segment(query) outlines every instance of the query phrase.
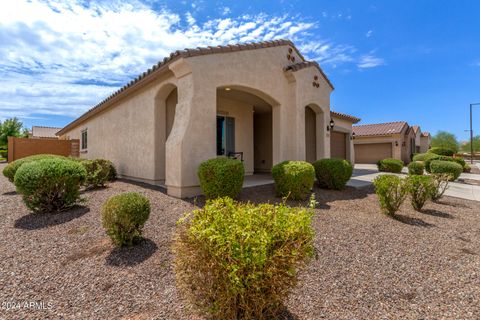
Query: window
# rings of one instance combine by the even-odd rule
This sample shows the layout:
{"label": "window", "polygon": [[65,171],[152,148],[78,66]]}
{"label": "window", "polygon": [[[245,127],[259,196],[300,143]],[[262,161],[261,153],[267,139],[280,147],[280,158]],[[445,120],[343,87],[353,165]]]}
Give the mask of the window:
{"label": "window", "polygon": [[230,117],[221,116],[217,116],[217,137],[216,139],[217,155],[224,155],[228,156],[230,152],[235,152],[235,125],[234,118]]}
{"label": "window", "polygon": [[81,148],[82,150],[86,150],[87,148],[87,129],[86,129],[81,132]]}

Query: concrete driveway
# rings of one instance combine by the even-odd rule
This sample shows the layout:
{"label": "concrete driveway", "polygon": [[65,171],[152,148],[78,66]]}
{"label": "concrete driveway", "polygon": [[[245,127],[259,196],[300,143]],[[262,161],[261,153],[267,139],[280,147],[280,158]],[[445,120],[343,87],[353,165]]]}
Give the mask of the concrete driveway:
{"label": "concrete driveway", "polygon": [[[385,174],[378,171],[377,166],[372,164],[355,164],[353,174],[347,185],[352,187],[359,188],[371,185],[374,178],[381,174]],[[445,195],[469,200],[480,201],[480,186],[467,184],[456,182],[451,182],[445,193]],[[480,175],[476,174],[470,174],[462,173],[460,179],[480,180]],[[401,174],[395,174],[399,176],[405,176],[408,172],[407,168],[404,168]]]}

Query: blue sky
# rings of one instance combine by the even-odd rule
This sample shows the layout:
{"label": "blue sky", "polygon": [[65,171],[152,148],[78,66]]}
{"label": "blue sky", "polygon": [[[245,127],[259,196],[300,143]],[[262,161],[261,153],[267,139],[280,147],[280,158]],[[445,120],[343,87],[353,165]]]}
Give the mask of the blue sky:
{"label": "blue sky", "polygon": [[[3,2],[0,14],[0,119],[18,116],[28,128],[34,125],[63,126],[172,51],[189,47],[286,38],[293,40],[307,58],[318,61],[336,88],[332,96],[332,109],[361,117],[363,123],[370,123],[403,120],[420,125],[423,131],[448,130],[464,141],[468,136],[468,103],[480,101],[480,1],[399,0],[365,1],[282,1],[136,1],[46,1],[8,0]],[[480,105],[474,111],[474,131],[480,134]]]}

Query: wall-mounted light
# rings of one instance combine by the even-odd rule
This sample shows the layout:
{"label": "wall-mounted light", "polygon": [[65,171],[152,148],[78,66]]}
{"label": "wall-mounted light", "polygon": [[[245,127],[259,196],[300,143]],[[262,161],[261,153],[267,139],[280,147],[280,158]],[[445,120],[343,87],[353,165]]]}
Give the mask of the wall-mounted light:
{"label": "wall-mounted light", "polygon": [[333,130],[335,123],[333,119],[331,119],[328,126],[327,127],[327,131],[329,131]]}
{"label": "wall-mounted light", "polygon": [[395,146],[398,147],[399,143],[398,145],[398,141],[395,141]]}
{"label": "wall-mounted light", "polygon": [[350,135],[350,140],[355,140],[355,132],[352,132],[351,137]]}
{"label": "wall-mounted light", "polygon": [[224,91],[230,91],[232,89],[228,87],[224,89],[226,90]]}

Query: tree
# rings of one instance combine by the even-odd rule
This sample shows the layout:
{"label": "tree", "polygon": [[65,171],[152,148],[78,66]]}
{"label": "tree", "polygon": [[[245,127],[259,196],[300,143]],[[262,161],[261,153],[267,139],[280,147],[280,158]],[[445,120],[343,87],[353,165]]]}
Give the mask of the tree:
{"label": "tree", "polygon": [[438,131],[437,134],[432,137],[431,144],[432,147],[436,147],[447,148],[453,150],[455,153],[458,152],[459,146],[459,144],[454,134],[444,131]]}
{"label": "tree", "polygon": [[4,122],[0,124],[0,145],[7,145],[8,141],[8,136],[20,137],[22,134],[23,123],[20,121],[15,117],[14,118],[8,119],[4,121]]}
{"label": "tree", "polygon": [[[476,153],[480,152],[480,135],[478,135],[473,138],[473,149],[474,153]],[[469,141],[465,143],[463,143],[461,148],[463,152],[471,153],[470,141]]]}

